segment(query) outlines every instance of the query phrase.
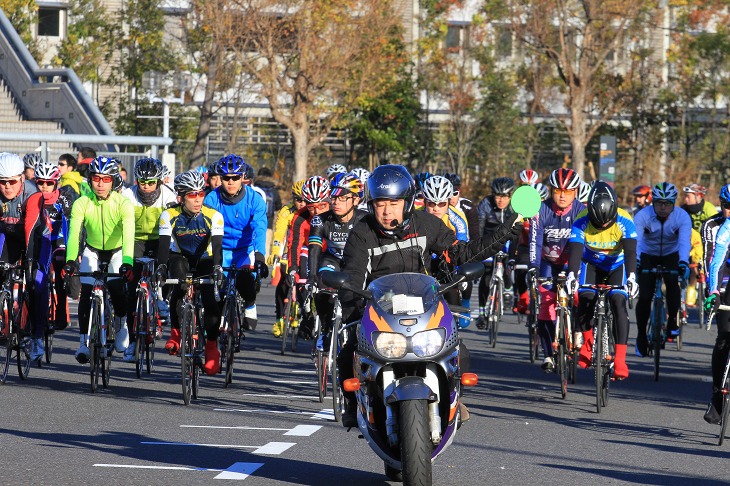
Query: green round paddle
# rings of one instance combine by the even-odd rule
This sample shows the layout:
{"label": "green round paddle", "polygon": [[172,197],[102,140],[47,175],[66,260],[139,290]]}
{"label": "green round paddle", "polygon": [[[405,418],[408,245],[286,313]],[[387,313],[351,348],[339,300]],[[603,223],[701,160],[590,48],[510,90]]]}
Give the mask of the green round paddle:
{"label": "green round paddle", "polygon": [[513,193],[510,204],[514,211],[519,214],[524,218],[532,218],[537,214],[541,206],[541,198],[537,190],[530,186],[526,185],[520,187]]}

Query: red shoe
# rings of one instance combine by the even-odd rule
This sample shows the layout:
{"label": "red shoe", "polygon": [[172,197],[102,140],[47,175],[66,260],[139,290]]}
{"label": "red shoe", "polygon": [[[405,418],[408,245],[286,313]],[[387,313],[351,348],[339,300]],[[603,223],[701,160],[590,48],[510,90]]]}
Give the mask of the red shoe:
{"label": "red shoe", "polygon": [[521,294],[515,307],[513,310],[516,313],[523,314],[527,314],[529,311],[529,293],[530,292],[526,291]]}
{"label": "red shoe", "polygon": [[616,344],[615,348],[616,350],[615,354],[614,367],[614,379],[618,380],[622,380],[629,377],[629,371],[625,359],[626,354],[627,346],[626,344]]}
{"label": "red shoe", "polygon": [[578,363],[581,368],[589,368],[592,364],[593,333],[592,331],[587,331],[582,333],[583,337],[583,344],[580,350],[579,355],[579,361]]}
{"label": "red shoe", "polygon": [[169,340],[165,343],[165,350],[171,355],[177,354],[180,348],[180,344],[181,338],[179,329],[173,328],[172,327]]}
{"label": "red shoe", "polygon": [[205,349],[205,363],[203,367],[206,374],[209,375],[214,375],[220,372],[220,352],[216,340],[210,340],[206,342]]}

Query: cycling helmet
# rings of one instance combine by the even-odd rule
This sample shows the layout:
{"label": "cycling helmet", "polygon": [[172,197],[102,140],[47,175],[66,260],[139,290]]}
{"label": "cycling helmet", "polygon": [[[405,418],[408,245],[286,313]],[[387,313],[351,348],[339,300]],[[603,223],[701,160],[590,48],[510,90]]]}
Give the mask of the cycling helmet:
{"label": "cycling helmet", "polygon": [[244,171],[248,165],[245,162],[243,158],[234,154],[229,154],[218,160],[216,164],[216,172],[220,175],[244,175]]}
{"label": "cycling helmet", "polygon": [[603,228],[616,222],[618,207],[616,194],[613,188],[607,183],[599,180],[590,191],[588,198],[587,209],[589,218],[592,225],[596,228]]}
{"label": "cycling helmet", "polygon": [[207,167],[207,171],[209,175],[210,176],[214,175],[218,175],[217,170],[217,162],[211,162]]}
{"label": "cycling helmet", "polygon": [[461,181],[460,176],[455,173],[445,173],[443,177],[444,177],[450,181],[454,189],[454,191],[458,190],[461,186]]}
{"label": "cycling helmet", "polygon": [[491,184],[491,189],[494,195],[500,195],[505,194],[507,195],[511,195],[515,188],[515,184],[513,179],[506,177],[500,177],[494,179]]}
{"label": "cycling helmet", "polygon": [[299,180],[292,185],[292,195],[295,197],[301,197],[302,195],[302,188],[306,180]]}
{"label": "cycling helmet", "polygon": [[519,172],[519,177],[523,184],[529,184],[531,185],[539,182],[539,174],[535,171],[530,169],[526,169]]}
{"label": "cycling helmet", "polygon": [[184,194],[189,192],[200,191],[204,189],[206,184],[205,178],[201,172],[196,170],[190,170],[177,175],[174,180],[174,189],[179,194]]}
{"label": "cycling helmet", "polygon": [[705,196],[707,192],[707,188],[699,184],[695,183],[692,184],[683,188],[683,192],[687,193],[691,193],[700,194],[703,196]]}
{"label": "cycling helmet", "polygon": [[39,163],[43,162],[41,155],[37,153],[28,153],[23,156],[24,169],[34,169]]}
{"label": "cycling helmet", "polygon": [[333,164],[328,167],[326,171],[326,176],[329,180],[330,179],[335,175],[339,173],[346,173],[347,171],[346,167],[340,164]]}
{"label": "cycling helmet", "polygon": [[113,191],[117,191],[121,190],[124,186],[125,181],[122,177],[121,174],[116,174],[118,175],[113,176],[113,184],[112,189]]}
{"label": "cycling helmet", "polygon": [[24,165],[19,155],[5,152],[6,153],[0,153],[0,178],[9,178],[16,177],[22,174],[24,170]]}
{"label": "cycling helmet", "polygon": [[588,201],[589,194],[594,185],[593,183],[588,183],[582,180],[577,196],[580,202],[586,204]]}
{"label": "cycling helmet", "polygon": [[164,172],[164,167],[159,159],[145,157],[145,158],[140,159],[135,163],[134,174],[135,179],[150,180],[161,180]]}
{"label": "cycling helmet", "polygon": [[162,171],[160,177],[160,179],[164,181],[165,178],[169,177],[169,176],[171,172],[169,168],[167,166],[163,165],[162,167]]}
{"label": "cycling helmet", "polygon": [[727,184],[721,188],[719,195],[721,202],[730,203],[730,184]]}
{"label": "cycling helmet", "polygon": [[581,179],[577,172],[571,169],[563,168],[559,168],[552,172],[549,178],[549,183],[553,188],[567,190],[575,190],[579,188],[581,181]]}
{"label": "cycling helmet", "polygon": [[361,198],[363,197],[363,184],[361,180],[352,173],[337,173],[332,179],[330,183],[330,197],[336,197],[349,192]]}
{"label": "cycling helmet", "polygon": [[246,163],[244,163],[243,168],[243,178],[247,180],[253,180],[255,176],[255,171],[253,167]]}
{"label": "cycling helmet", "polygon": [[428,172],[422,172],[417,174],[414,178],[415,184],[418,191],[422,191],[423,187],[424,184],[427,179],[431,177],[431,174]]}
{"label": "cycling helmet", "polygon": [[371,173],[367,170],[363,168],[356,168],[349,172],[359,178],[363,184],[364,185],[367,181],[370,174]]}
{"label": "cycling helmet", "polygon": [[208,167],[204,166],[199,166],[194,169],[193,170],[198,173],[203,174],[204,176],[209,173],[209,171]]}
{"label": "cycling helmet", "polygon": [[41,162],[35,166],[35,179],[56,181],[57,183],[61,176],[58,165],[56,163],[48,162]]}
{"label": "cycling helmet", "polygon": [[102,174],[115,176],[119,175],[119,169],[120,163],[117,159],[103,156],[99,156],[94,158],[89,165],[89,174]]}
{"label": "cycling helmet", "polygon": [[404,221],[409,219],[413,211],[416,191],[416,183],[404,166],[398,165],[386,164],[378,167],[371,173],[367,183],[368,210],[374,214],[373,202],[377,199],[389,199],[393,200],[402,199],[405,201],[403,212],[403,217]]}
{"label": "cycling helmet", "polygon": [[453,193],[453,185],[446,177],[440,176],[432,176],[425,181],[423,188],[423,195],[425,200],[435,203],[448,202]]}
{"label": "cycling helmet", "polygon": [[302,198],[308,203],[316,203],[328,200],[330,196],[330,185],[328,180],[320,176],[312,176],[305,181],[302,188]]}
{"label": "cycling helmet", "polygon": [[675,203],[678,196],[678,192],[674,184],[667,182],[662,182],[657,184],[656,184],[652,190],[652,196],[653,200],[666,200]]}
{"label": "cycling helmet", "polygon": [[534,188],[538,191],[542,201],[544,201],[548,199],[550,194],[549,188],[545,185],[539,182],[535,183],[529,185]]}
{"label": "cycling helmet", "polygon": [[647,185],[640,185],[635,187],[632,191],[632,195],[635,196],[642,196],[646,197],[651,195],[651,193],[652,189]]}

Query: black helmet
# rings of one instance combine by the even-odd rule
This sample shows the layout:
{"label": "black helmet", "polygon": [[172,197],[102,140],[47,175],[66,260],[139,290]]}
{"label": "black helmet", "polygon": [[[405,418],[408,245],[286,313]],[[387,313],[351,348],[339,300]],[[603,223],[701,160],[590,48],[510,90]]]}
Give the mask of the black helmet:
{"label": "black helmet", "polygon": [[452,184],[454,190],[458,190],[460,188],[461,184],[461,179],[459,175],[455,173],[445,173],[443,176],[449,180]]}
{"label": "black helmet", "polygon": [[367,182],[368,197],[368,209],[373,214],[373,201],[380,198],[389,199],[405,199],[405,204],[403,214],[403,220],[405,221],[410,218],[413,210],[416,189],[414,180],[404,166],[387,164],[377,167],[370,175]]}
{"label": "black helmet", "polygon": [[597,181],[588,196],[587,210],[591,224],[596,228],[602,228],[612,224],[616,221],[618,208],[616,193],[610,185],[602,181]]}
{"label": "black helmet", "polygon": [[511,195],[515,188],[515,183],[513,179],[506,177],[500,177],[493,180],[491,184],[492,193],[496,195],[500,194],[504,194]]}

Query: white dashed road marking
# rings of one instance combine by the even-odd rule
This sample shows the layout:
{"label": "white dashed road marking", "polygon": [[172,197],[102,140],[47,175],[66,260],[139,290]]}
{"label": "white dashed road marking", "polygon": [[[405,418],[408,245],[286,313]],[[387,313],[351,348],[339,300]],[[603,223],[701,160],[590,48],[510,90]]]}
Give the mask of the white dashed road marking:
{"label": "white dashed road marking", "polygon": [[270,442],[262,446],[252,446],[232,444],[219,444],[197,443],[173,442],[164,442],[144,441],[139,444],[150,445],[173,446],[213,447],[220,448],[243,449],[255,449],[251,452],[255,454],[278,455],[295,445],[297,443],[279,442]]}

